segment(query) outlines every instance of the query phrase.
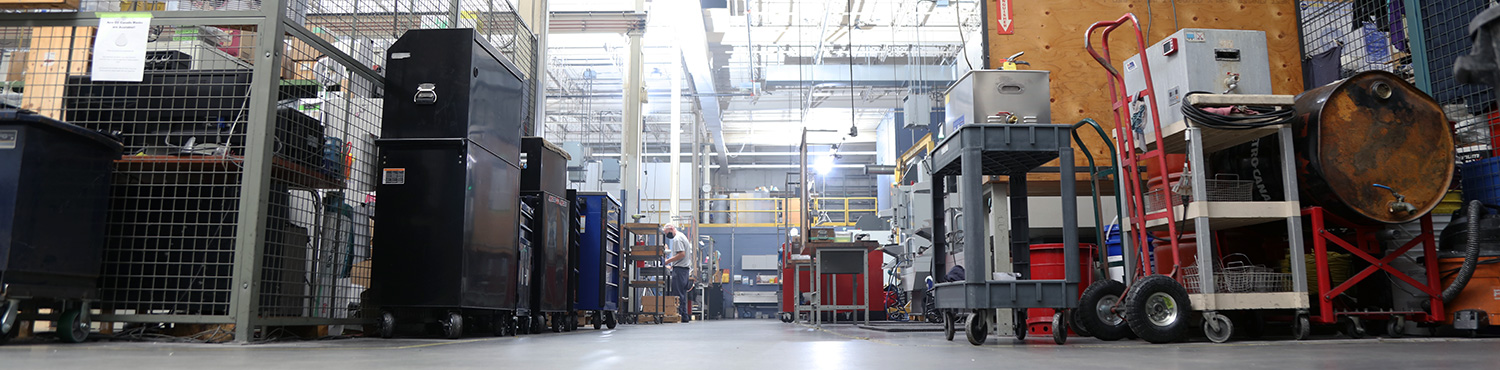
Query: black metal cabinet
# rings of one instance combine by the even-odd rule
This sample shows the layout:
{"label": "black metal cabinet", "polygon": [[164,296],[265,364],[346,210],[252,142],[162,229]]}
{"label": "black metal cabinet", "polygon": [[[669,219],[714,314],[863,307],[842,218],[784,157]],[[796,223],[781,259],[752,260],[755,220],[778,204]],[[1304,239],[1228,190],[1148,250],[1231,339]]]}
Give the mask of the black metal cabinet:
{"label": "black metal cabinet", "polygon": [[382,140],[380,162],[384,172],[378,189],[380,205],[377,209],[372,284],[383,306],[472,308],[509,310],[516,309],[519,266],[518,188],[512,179],[519,175],[519,169],[486,152],[464,138],[441,140]]}
{"label": "black metal cabinet", "polygon": [[523,105],[527,91],[517,68],[473,29],[423,29],[408,31],[388,49],[384,113],[383,138],[465,138],[508,162],[519,164],[521,136],[526,109]]}

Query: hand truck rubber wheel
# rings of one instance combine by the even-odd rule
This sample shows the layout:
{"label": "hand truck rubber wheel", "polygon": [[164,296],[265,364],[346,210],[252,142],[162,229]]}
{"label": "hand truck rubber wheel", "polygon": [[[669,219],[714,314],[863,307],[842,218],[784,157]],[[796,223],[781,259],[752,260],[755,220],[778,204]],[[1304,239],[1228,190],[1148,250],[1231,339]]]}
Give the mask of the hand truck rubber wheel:
{"label": "hand truck rubber wheel", "polygon": [[1135,334],[1146,341],[1159,344],[1175,342],[1185,338],[1188,327],[1187,320],[1191,312],[1191,307],[1185,288],[1172,278],[1164,275],[1151,275],[1137,281],[1126,296],[1126,320]]}
{"label": "hand truck rubber wheel", "polygon": [[1080,299],[1078,308],[1072,313],[1076,323],[1092,336],[1104,341],[1114,341],[1126,338],[1132,333],[1129,325],[1121,314],[1120,297],[1124,295],[1126,288],[1123,283],[1112,280],[1104,280],[1093,283],[1085,289]]}

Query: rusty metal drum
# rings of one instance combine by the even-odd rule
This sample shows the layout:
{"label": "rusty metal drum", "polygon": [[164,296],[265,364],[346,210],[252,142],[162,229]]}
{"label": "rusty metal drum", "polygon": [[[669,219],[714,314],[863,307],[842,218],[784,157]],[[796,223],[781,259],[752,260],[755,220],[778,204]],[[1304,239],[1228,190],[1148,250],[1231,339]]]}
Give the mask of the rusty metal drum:
{"label": "rusty metal drum", "polygon": [[1454,174],[1454,141],[1447,118],[1435,100],[1394,74],[1381,71],[1362,72],[1344,80],[1307,91],[1297,96],[1294,132],[1300,188],[1303,203],[1320,206],[1350,221],[1368,224],[1397,224],[1415,220],[1435,208],[1446,192]]}

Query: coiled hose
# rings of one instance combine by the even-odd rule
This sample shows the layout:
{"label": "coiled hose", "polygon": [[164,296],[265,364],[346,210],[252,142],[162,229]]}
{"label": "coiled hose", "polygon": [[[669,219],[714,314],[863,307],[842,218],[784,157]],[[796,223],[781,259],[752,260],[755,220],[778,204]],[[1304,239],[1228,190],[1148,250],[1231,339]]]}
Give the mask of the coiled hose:
{"label": "coiled hose", "polygon": [[1479,200],[1472,200],[1468,205],[1467,210],[1468,224],[1466,230],[1466,237],[1464,261],[1452,283],[1447,286],[1441,294],[1442,302],[1450,302],[1462,292],[1476,271],[1480,249],[1479,240],[1480,217],[1484,206]]}

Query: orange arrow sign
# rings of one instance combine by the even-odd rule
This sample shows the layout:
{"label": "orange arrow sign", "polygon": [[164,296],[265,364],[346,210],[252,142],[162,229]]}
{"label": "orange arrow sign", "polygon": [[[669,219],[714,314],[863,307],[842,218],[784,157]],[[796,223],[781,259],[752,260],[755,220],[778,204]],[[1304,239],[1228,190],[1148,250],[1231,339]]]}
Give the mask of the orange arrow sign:
{"label": "orange arrow sign", "polygon": [[996,8],[997,12],[998,34],[1005,35],[1009,35],[1013,34],[1013,16],[1011,6],[1011,0],[997,0]]}

